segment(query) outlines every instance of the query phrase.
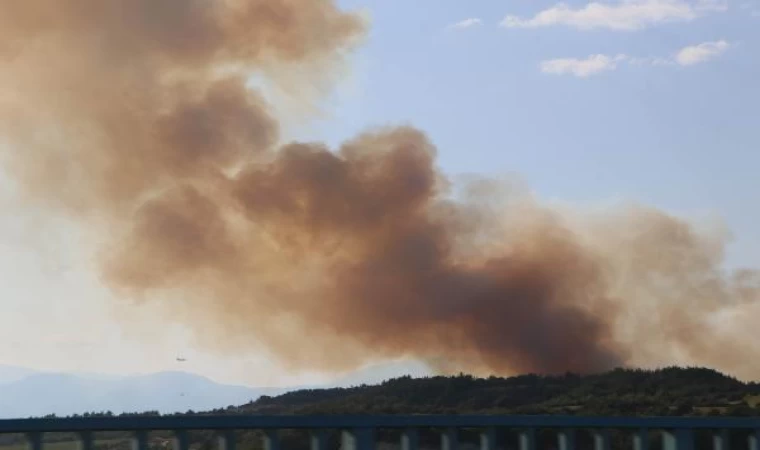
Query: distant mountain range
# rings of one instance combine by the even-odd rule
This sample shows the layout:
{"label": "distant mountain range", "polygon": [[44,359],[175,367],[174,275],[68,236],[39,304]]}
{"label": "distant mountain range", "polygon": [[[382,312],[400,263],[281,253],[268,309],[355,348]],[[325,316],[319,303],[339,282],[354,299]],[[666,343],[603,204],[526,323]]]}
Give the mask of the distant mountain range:
{"label": "distant mountain range", "polygon": [[221,384],[199,375],[183,372],[161,372],[147,375],[127,376],[118,376],[91,374],[45,373],[26,368],[0,365],[0,418],[35,417],[51,414],[63,416],[88,412],[101,412],[110,411],[116,414],[127,412],[157,411],[163,413],[209,410],[248,403],[257,399],[263,395],[274,396],[297,389],[327,387],[341,387],[376,383],[403,373],[415,375],[424,374],[424,367],[411,365],[385,364],[365,368],[321,386],[295,386],[287,388],[260,388]]}
{"label": "distant mountain range", "polygon": [[[289,391],[288,389],[265,388],[261,389],[220,384],[199,375],[181,372],[163,372],[147,375],[112,378],[50,373],[32,373],[25,376],[10,376],[15,372],[0,369],[7,381],[0,385],[0,418],[40,416],[51,414],[62,416],[78,413],[108,411],[115,413],[148,411],[153,410],[166,413],[213,409],[229,405],[234,405],[257,399],[262,395],[275,395]],[[23,369],[19,369],[14,373],[23,374]]]}
{"label": "distant mountain range", "polygon": [[38,371],[31,369],[13,366],[4,365],[0,365],[0,384],[9,383],[20,380],[28,376],[38,373]]}

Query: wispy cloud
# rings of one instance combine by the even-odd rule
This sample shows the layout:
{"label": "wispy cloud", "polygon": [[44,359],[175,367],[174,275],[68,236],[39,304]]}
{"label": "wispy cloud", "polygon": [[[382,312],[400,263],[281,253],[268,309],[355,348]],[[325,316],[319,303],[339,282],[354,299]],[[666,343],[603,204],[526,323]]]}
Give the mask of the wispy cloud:
{"label": "wispy cloud", "polygon": [[730,47],[729,43],[724,40],[719,40],[686,47],[680,50],[675,56],[675,60],[679,65],[686,66],[692,65],[708,61],[725,52]]}
{"label": "wispy cloud", "polygon": [[709,12],[724,11],[727,7],[726,0],[698,0],[694,2],[683,0],[623,0],[618,3],[609,3],[591,2],[580,8],[574,9],[564,3],[558,3],[553,7],[539,12],[534,17],[525,19],[512,15],[506,16],[499,25],[509,28],[532,28],[563,25],[583,30],[600,29],[606,29],[618,31],[633,31],[664,23],[682,21],[691,21]]}
{"label": "wispy cloud", "polygon": [[752,17],[760,17],[760,2],[756,1],[746,1],[740,4],[740,9],[747,11],[749,11],[749,15]]}
{"label": "wispy cloud", "polygon": [[459,30],[466,29],[482,25],[482,20],[479,18],[468,18],[450,25],[446,28],[451,29],[455,29]]}
{"label": "wispy cloud", "polygon": [[673,66],[677,65],[673,58],[667,57],[629,57],[625,60],[628,64],[638,66]]}
{"label": "wispy cloud", "polygon": [[595,54],[584,59],[568,58],[562,58],[543,61],[540,66],[542,72],[557,75],[570,74],[580,78],[584,78],[607,71],[611,71],[616,69],[619,62],[628,58],[624,55],[620,55],[613,57],[601,54]]}
{"label": "wispy cloud", "polygon": [[616,70],[622,63],[639,66],[645,65],[650,66],[690,66],[707,61],[716,57],[730,48],[731,44],[724,40],[719,40],[686,47],[683,48],[670,57],[634,57],[623,54],[612,56],[601,54],[595,54],[583,59],[573,58],[560,58],[542,61],[539,69],[544,73],[556,75],[570,75],[581,78],[585,78],[607,72]]}

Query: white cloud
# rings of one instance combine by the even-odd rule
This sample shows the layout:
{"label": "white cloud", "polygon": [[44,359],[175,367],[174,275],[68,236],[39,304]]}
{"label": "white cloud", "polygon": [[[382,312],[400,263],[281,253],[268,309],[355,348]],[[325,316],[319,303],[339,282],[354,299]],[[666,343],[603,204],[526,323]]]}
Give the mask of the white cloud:
{"label": "white cloud", "polygon": [[754,0],[750,1],[746,1],[740,4],[739,8],[745,11],[749,11],[749,15],[752,17],[760,17],[760,1]]}
{"label": "white cloud", "polygon": [[585,78],[602,72],[615,70],[618,63],[628,58],[624,55],[619,55],[612,57],[601,54],[595,54],[584,59],[568,58],[562,58],[549,60],[541,62],[540,67],[542,72],[557,75],[570,74],[581,78]]}
{"label": "white cloud", "polygon": [[577,77],[584,78],[606,72],[616,70],[621,63],[638,66],[689,66],[708,61],[729,49],[733,45],[724,40],[719,40],[686,47],[678,51],[673,57],[635,57],[622,54],[611,56],[600,54],[591,55],[584,59],[572,58],[561,58],[548,60],[540,62],[540,68],[543,73],[558,75],[572,75]]}
{"label": "white cloud", "polygon": [[448,27],[450,29],[465,29],[481,25],[482,24],[482,20],[478,18],[468,18],[453,24]]}
{"label": "white cloud", "polygon": [[579,9],[573,9],[565,3],[559,3],[552,7],[538,13],[532,18],[526,19],[511,15],[504,18],[500,25],[509,28],[531,28],[562,25],[584,30],[599,29],[606,29],[618,31],[632,31],[663,23],[682,21],[690,21],[709,12],[724,11],[727,7],[725,0],[698,0],[694,2],[683,0],[622,0],[618,3],[610,3],[592,2]]}
{"label": "white cloud", "polygon": [[698,0],[694,5],[695,11],[702,14],[710,12],[723,12],[729,10],[728,4],[728,0]]}
{"label": "white cloud", "polygon": [[675,60],[679,65],[686,66],[704,62],[717,56],[723,53],[730,47],[729,43],[723,40],[708,42],[702,43],[698,45],[685,47],[678,52],[675,57]]}

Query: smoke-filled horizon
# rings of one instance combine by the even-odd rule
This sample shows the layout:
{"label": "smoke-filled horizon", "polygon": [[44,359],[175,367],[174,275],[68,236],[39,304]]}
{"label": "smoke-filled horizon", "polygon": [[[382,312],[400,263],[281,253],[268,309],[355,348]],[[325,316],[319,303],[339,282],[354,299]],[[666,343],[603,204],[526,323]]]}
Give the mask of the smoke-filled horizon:
{"label": "smoke-filled horizon", "polygon": [[99,244],[98,259],[102,283],[138,308],[145,302],[160,302],[191,328],[204,346],[226,353],[261,344],[290,369],[346,370],[375,359],[409,357],[427,361],[440,370],[503,374],[517,372],[592,372],[632,364],[663,364],[676,357],[745,375],[760,375],[746,313],[757,306],[758,280],[756,271],[725,272],[722,265],[726,237],[649,207],[626,205],[586,214],[545,204],[525,190],[486,178],[458,184],[436,167],[436,148],[424,132],[409,126],[370,129],[333,149],[316,142],[282,142],[279,125],[284,118],[248,80],[254,76],[310,106],[336,80],[368,27],[360,15],[340,10],[331,0],[61,0],[53,5],[42,0],[0,4],[0,55],[4,90],[0,103],[5,169],[18,183],[26,201],[77,218]]}

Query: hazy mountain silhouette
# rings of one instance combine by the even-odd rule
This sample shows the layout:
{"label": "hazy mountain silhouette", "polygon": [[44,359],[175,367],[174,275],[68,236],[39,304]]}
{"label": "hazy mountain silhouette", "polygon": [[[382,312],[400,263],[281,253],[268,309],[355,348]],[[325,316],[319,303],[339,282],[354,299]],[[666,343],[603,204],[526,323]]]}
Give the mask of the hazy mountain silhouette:
{"label": "hazy mountain silhouette", "polygon": [[21,367],[0,364],[0,384],[8,383],[20,380],[26,377],[34,374],[39,372],[35,370]]}
{"label": "hazy mountain silhouette", "polygon": [[110,411],[114,413],[153,411],[165,413],[208,410],[249,403],[263,395],[274,396],[298,389],[358,386],[364,384],[374,384],[405,374],[417,376],[426,374],[426,369],[419,364],[402,361],[368,366],[340,377],[331,382],[318,385],[277,388],[261,388],[221,384],[199,375],[185,372],[170,371],[144,375],[123,376],[85,373],[49,373],[21,367],[0,365],[0,418],[40,416],[55,414],[61,416],[91,412],[101,412]]}
{"label": "hazy mountain silhouette", "polygon": [[[161,372],[148,375],[117,377],[102,377],[70,374],[36,373],[0,384],[0,418],[39,416],[50,414],[65,415],[88,412],[109,411],[116,413],[154,410],[164,413],[211,409],[248,402],[264,395],[275,395],[290,390],[283,388],[257,388],[220,384],[201,376],[182,372]],[[11,379],[14,373],[24,373],[8,371],[7,379]]]}

